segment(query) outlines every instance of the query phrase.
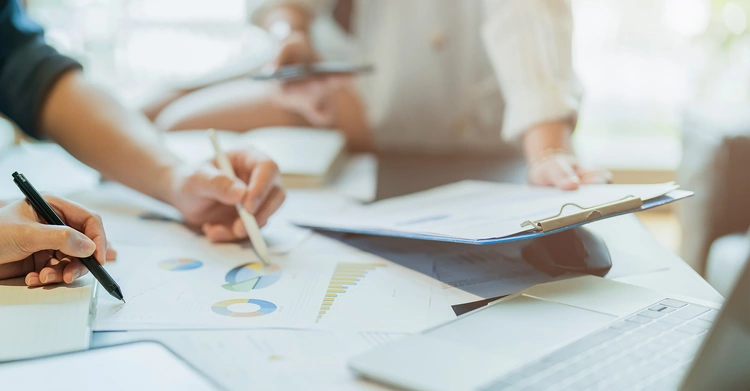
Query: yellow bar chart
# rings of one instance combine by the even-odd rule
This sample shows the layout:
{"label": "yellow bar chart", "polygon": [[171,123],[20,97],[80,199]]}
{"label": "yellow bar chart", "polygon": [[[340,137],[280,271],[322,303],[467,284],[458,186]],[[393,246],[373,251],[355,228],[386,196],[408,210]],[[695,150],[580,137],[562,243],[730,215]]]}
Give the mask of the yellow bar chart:
{"label": "yellow bar chart", "polygon": [[319,322],[333,307],[336,300],[347,293],[349,289],[354,287],[366,277],[368,273],[379,267],[383,267],[387,264],[383,262],[364,263],[344,262],[339,262],[335,268],[322,302],[316,322]]}

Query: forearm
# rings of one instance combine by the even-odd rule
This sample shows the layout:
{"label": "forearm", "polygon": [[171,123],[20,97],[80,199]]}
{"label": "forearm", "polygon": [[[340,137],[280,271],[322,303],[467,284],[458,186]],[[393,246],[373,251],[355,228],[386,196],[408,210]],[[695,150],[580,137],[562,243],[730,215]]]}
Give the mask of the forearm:
{"label": "forearm", "polygon": [[44,134],[59,144],[79,160],[97,170],[105,176],[165,202],[170,202],[172,177],[180,163],[178,159],[159,145],[157,132],[144,117],[139,114],[129,112],[108,94],[87,81],[79,71],[71,71],[61,77],[50,92],[42,109],[40,125]]}
{"label": "forearm", "polygon": [[572,121],[563,120],[548,122],[536,125],[525,131],[523,135],[523,147],[525,155],[528,161],[535,161],[545,157],[548,154],[552,152],[572,152],[572,140],[571,142],[573,128]]}

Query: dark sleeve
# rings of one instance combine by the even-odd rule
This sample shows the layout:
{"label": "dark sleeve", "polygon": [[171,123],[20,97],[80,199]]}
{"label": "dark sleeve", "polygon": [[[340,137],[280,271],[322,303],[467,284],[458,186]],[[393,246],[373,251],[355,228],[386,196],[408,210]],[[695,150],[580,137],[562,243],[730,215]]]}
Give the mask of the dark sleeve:
{"label": "dark sleeve", "polygon": [[28,18],[16,0],[0,0],[0,112],[13,121],[27,134],[39,138],[42,134],[38,127],[42,108],[47,95],[59,77],[67,71],[81,67],[79,63],[72,59],[62,55],[44,42],[44,32],[40,26]]}

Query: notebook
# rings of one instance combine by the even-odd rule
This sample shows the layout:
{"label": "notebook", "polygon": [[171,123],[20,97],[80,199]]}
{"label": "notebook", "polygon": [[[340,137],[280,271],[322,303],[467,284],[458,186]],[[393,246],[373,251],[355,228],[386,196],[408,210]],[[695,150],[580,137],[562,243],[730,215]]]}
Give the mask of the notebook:
{"label": "notebook", "polygon": [[[229,151],[251,146],[263,152],[277,163],[281,172],[284,186],[288,188],[311,188],[323,186],[335,173],[345,156],[346,143],[344,135],[336,131],[297,127],[269,127],[242,133],[223,131],[218,132],[220,144],[224,150]],[[205,130],[193,130],[168,133],[164,135],[164,141],[168,149],[187,162],[199,162],[213,158],[214,153]]]}
{"label": "notebook", "polygon": [[491,244],[528,239],[561,231],[602,219],[653,208],[691,196],[692,192],[681,190],[673,183],[650,185],[584,185],[575,191],[567,191],[551,188],[467,180],[404,196],[389,199],[362,206],[352,206],[347,210],[333,215],[313,212],[293,218],[293,222],[301,226],[332,231],[473,244]]}
{"label": "notebook", "polygon": [[0,362],[87,349],[90,344],[92,318],[94,309],[93,300],[95,289],[94,279],[89,275],[81,278],[72,284],[49,287],[29,288],[24,284],[24,277],[0,281]]}

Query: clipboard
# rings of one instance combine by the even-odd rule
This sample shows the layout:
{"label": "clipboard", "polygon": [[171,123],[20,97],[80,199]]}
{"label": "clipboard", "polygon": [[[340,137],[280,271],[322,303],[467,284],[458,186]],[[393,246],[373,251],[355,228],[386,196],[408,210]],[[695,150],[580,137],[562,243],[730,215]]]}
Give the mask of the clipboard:
{"label": "clipboard", "polygon": [[[360,215],[355,217],[366,222],[355,225],[338,224],[340,217],[336,216],[326,219],[305,218],[295,219],[295,223],[306,227],[325,231],[404,238],[477,245],[489,245],[531,239],[560,232],[594,222],[622,215],[656,208],[692,196],[693,192],[679,189],[675,184],[663,184],[659,185],[635,185],[635,187],[660,186],[668,190],[655,196],[636,196],[637,193],[624,193],[629,195],[624,197],[620,193],[613,201],[594,203],[590,206],[584,202],[561,202],[556,208],[557,213],[550,211],[547,217],[532,219],[518,219],[515,224],[515,233],[491,235],[479,238],[451,236],[440,232],[407,232],[394,225],[387,227],[367,226],[367,215]],[[411,200],[411,207],[420,208],[424,204]],[[492,225],[491,220],[484,225]],[[462,184],[457,183],[449,186],[454,186]]]}

